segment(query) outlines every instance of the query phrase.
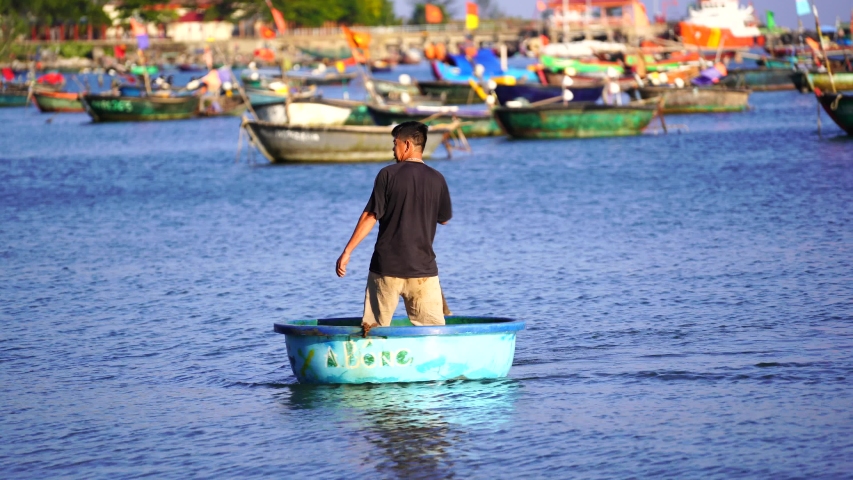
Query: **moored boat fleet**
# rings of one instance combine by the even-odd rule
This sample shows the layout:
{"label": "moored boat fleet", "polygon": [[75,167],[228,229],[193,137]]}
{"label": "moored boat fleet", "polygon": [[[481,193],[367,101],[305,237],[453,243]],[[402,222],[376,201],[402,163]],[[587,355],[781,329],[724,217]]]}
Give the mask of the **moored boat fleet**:
{"label": "moored boat fleet", "polygon": [[[511,69],[506,58],[491,48],[460,48],[460,52],[431,60],[428,68],[433,78],[416,80],[404,73],[397,80],[373,75],[394,69],[400,59],[354,63],[337,59],[329,66],[319,61],[307,70],[258,69],[252,64],[236,74],[228,67],[191,70],[202,75],[181,86],[172,85],[171,77],[152,78],[153,69],[142,67],[114,79],[109,90],[93,93],[86,87],[74,92],[66,90],[64,77],[52,73],[23,82],[8,78],[6,71],[0,89],[0,106],[22,106],[32,101],[43,113],[86,112],[94,122],[156,121],[228,116],[243,117],[241,125],[253,146],[272,162],[336,162],[387,161],[388,155],[387,137],[394,125],[407,121],[422,121],[443,138],[431,144],[429,156],[440,143],[466,147],[471,137],[507,136],[514,139],[563,139],[638,135],[646,131],[655,118],[676,114],[706,114],[744,112],[750,108],[749,99],[756,92],[791,90],[811,92],[833,120],[846,132],[851,132],[851,96],[844,92],[853,91],[853,49],[840,45],[817,45],[806,41],[807,47],[767,48],[752,67],[728,68],[729,60],[744,52],[728,52],[720,44],[715,52],[693,48],[675,48],[669,43],[652,40],[633,47],[609,42],[580,42],[549,45],[533,64]],[[344,89],[358,85],[366,93],[362,100],[324,97],[324,88]],[[709,20],[714,3],[703,2],[705,10],[692,13],[691,20],[697,25]],[[745,16],[749,10],[728,8],[727,12]]]}

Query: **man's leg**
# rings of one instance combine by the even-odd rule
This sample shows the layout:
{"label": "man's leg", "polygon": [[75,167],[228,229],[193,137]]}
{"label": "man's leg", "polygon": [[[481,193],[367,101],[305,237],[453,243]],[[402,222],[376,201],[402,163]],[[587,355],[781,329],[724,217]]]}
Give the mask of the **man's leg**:
{"label": "man's leg", "polygon": [[384,326],[389,326],[394,313],[398,305],[400,296],[405,280],[401,278],[381,276],[374,273],[370,272],[368,276],[365,297],[364,310],[362,324],[372,327],[379,325]]}
{"label": "man's leg", "polygon": [[406,279],[402,294],[409,318],[413,325],[419,326],[432,325],[445,325],[444,311],[439,278],[437,276],[433,277]]}

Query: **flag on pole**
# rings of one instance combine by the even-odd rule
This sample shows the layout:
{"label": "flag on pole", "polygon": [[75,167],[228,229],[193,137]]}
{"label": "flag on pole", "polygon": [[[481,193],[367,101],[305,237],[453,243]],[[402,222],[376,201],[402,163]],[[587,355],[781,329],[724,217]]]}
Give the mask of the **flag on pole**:
{"label": "flag on pole", "polygon": [[149,39],[145,25],[132,18],[130,20],[131,29],[133,34],[136,38],[138,43],[138,49],[143,50],[149,48],[150,44]]}
{"label": "flag on pole", "polygon": [[443,14],[441,10],[438,6],[430,4],[425,4],[425,17],[426,23],[431,24],[435,24],[443,22]]}
{"label": "flag on pole", "polygon": [[775,29],[776,27],[775,17],[775,13],[772,11],[767,10],[766,15],[766,27],[769,29]]}
{"label": "flag on pole", "polygon": [[466,30],[474,30],[478,28],[479,22],[478,5],[473,2],[466,2]]}
{"label": "flag on pole", "polygon": [[278,9],[274,8],[270,0],[266,0],[266,3],[271,12],[277,29],[279,34],[283,34],[286,30],[286,23],[282,13]]}
{"label": "flag on pole", "polygon": [[798,16],[802,16],[807,15],[811,13],[811,8],[810,8],[808,0],[796,0],[796,8]]}
{"label": "flag on pole", "polygon": [[546,10],[547,8],[547,6],[545,2],[541,0],[537,0],[536,5],[537,11],[542,12]]}

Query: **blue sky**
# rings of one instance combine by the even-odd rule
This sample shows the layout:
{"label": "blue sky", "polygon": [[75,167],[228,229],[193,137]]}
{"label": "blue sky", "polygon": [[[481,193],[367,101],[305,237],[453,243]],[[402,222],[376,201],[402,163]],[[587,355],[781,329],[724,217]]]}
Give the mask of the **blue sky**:
{"label": "blue sky", "polygon": [[[767,9],[775,12],[777,21],[781,26],[796,27],[797,21],[795,6],[795,0],[753,0],[754,5],[761,19]],[[836,17],[840,16],[843,22],[849,22],[853,5],[853,0],[815,0],[823,24],[834,25]],[[526,18],[532,18],[535,8],[536,0],[495,0],[505,13]],[[399,16],[406,17],[410,16],[414,0],[394,0],[396,11]],[[688,5],[695,2],[687,0],[680,0],[677,7],[671,7],[668,11],[669,17],[677,19],[684,16]],[[465,0],[455,0],[456,6],[454,16],[461,19]],[[813,16],[803,17],[804,26],[813,28]],[[643,0],[651,16],[653,12],[654,0]],[[741,4],[747,4],[749,0],[741,0]]]}

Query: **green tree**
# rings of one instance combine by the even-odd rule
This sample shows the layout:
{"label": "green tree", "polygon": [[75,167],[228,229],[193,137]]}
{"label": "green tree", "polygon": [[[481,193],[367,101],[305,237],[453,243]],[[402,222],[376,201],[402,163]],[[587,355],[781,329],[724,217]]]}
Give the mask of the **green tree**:
{"label": "green tree", "polygon": [[91,24],[95,26],[109,24],[110,20],[103,11],[103,6],[106,0],[0,0],[0,54],[1,56],[18,37],[27,33],[32,25]]}

